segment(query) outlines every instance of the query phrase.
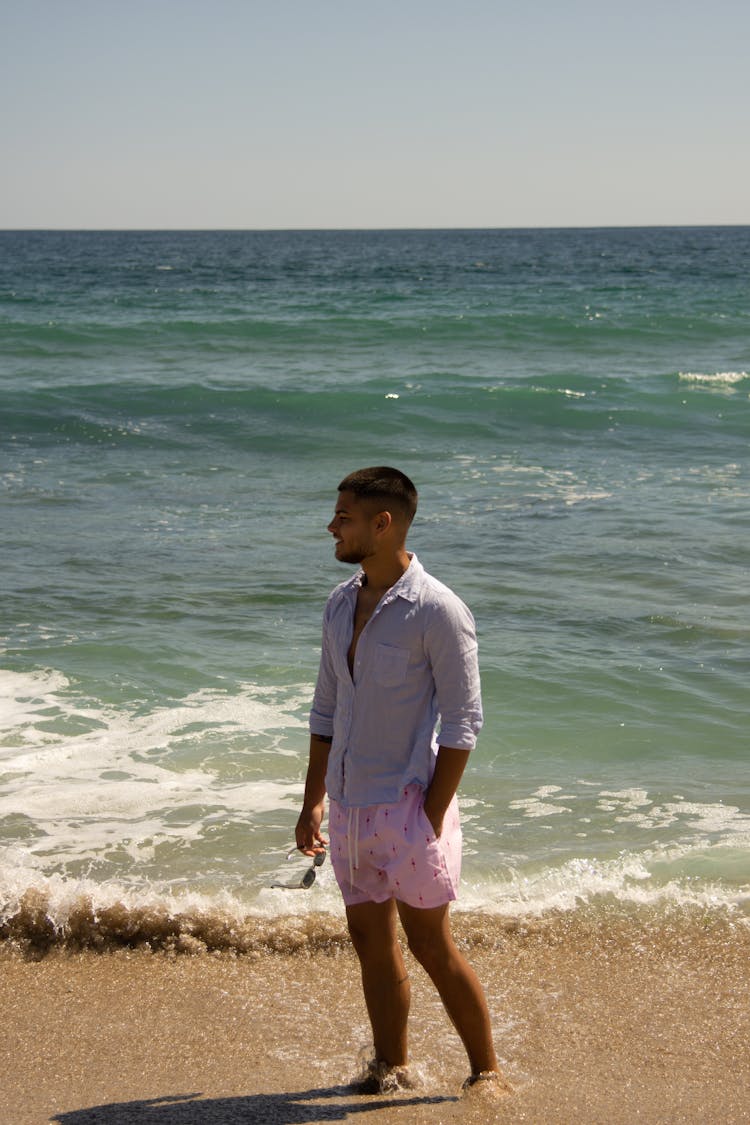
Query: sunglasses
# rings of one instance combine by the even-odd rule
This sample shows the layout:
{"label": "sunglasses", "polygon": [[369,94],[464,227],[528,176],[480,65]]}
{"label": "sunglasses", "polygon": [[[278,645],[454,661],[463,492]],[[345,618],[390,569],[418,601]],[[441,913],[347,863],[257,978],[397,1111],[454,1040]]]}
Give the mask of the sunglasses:
{"label": "sunglasses", "polygon": [[[283,883],[275,882],[271,884],[271,888],[288,889],[309,889],[315,881],[317,873],[316,869],[324,863],[326,856],[326,852],[322,851],[315,854],[313,858],[313,864],[303,875],[299,883]],[[298,849],[294,849],[288,854],[287,859],[299,854]]]}

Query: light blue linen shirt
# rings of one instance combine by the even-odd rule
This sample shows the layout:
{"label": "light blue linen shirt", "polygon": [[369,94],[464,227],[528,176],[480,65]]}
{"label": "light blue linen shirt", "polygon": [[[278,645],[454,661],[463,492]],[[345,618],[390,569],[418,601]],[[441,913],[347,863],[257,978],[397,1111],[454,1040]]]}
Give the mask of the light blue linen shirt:
{"label": "light blue linen shirt", "polygon": [[346,657],[351,643],[357,595],[365,574],[361,571],[332,590],[324,612],[322,648],[319,672],[310,715],[310,733],[332,739],[326,778],[327,793],[346,808],[397,802],[404,786],[415,782],[426,788],[433,775],[438,743],[445,746],[472,751],[483,722],[475,624],[469,609],[450,589],[428,574],[412,553],[409,567],[397,583],[386,592],[358,639],[352,676]]}

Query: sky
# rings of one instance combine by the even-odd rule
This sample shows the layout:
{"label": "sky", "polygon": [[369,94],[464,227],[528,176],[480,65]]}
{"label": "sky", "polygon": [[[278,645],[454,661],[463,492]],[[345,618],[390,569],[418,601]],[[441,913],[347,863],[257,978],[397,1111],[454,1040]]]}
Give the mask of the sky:
{"label": "sky", "polygon": [[750,223],[750,88],[747,59],[750,27],[749,0],[430,0],[7,0],[0,0],[0,229],[292,229],[701,225]]}

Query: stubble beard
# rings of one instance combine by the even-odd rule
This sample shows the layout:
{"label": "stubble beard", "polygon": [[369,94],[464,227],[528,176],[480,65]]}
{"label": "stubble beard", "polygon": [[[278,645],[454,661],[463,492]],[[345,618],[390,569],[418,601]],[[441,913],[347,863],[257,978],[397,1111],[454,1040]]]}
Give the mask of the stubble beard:
{"label": "stubble beard", "polygon": [[366,548],[364,544],[349,544],[348,546],[341,543],[335,543],[335,556],[338,561],[345,564],[357,565],[361,565],[365,559],[369,557],[372,552]]}
{"label": "stubble beard", "polygon": [[335,552],[336,560],[345,564],[360,565],[366,556],[361,550],[350,548],[343,553],[338,545]]}

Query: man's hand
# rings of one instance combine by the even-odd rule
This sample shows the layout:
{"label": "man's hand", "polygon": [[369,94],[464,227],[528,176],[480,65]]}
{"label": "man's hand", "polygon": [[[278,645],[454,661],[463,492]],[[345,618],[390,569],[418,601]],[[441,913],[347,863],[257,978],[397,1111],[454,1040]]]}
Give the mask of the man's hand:
{"label": "man's hand", "polygon": [[425,814],[433,829],[436,838],[440,838],[442,832],[445,809],[440,810],[433,808],[430,799],[430,792],[428,788],[425,798],[423,806]]}
{"label": "man's hand", "polygon": [[430,784],[425,791],[424,802],[424,810],[437,838],[441,837],[444,817],[452,798],[455,794],[469,755],[469,751],[440,745],[434,773]]}
{"label": "man's hand", "polygon": [[298,849],[308,856],[312,856],[324,850],[328,842],[321,834],[320,829],[324,811],[324,802],[322,801],[308,809],[304,807],[298,819],[295,831],[295,838]]}
{"label": "man's hand", "polygon": [[302,810],[299,817],[295,831],[296,846],[305,854],[311,856],[323,851],[328,842],[319,834],[325,808],[325,776],[331,744],[331,738],[314,735],[310,737],[310,752]]}

